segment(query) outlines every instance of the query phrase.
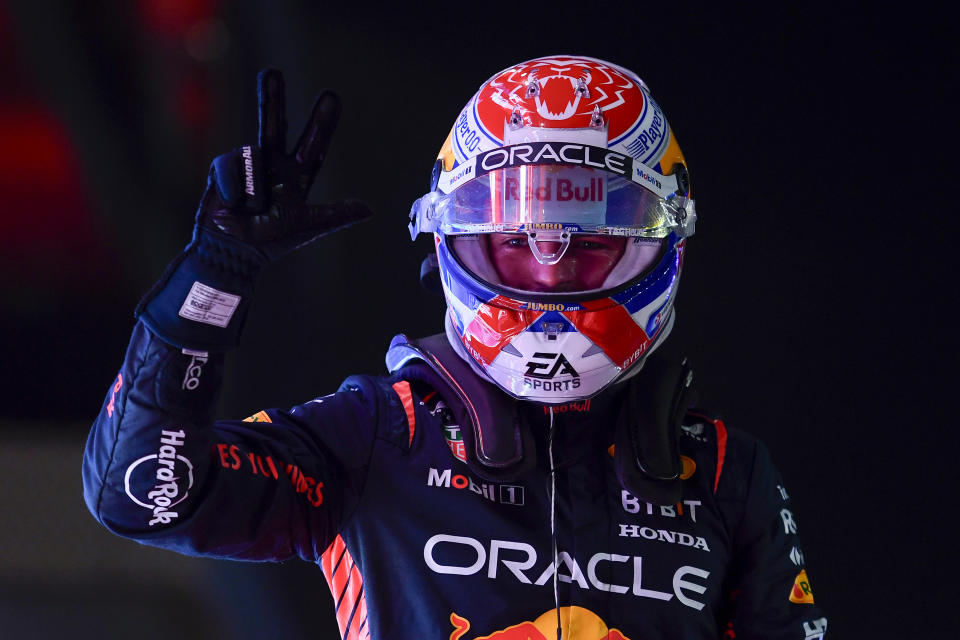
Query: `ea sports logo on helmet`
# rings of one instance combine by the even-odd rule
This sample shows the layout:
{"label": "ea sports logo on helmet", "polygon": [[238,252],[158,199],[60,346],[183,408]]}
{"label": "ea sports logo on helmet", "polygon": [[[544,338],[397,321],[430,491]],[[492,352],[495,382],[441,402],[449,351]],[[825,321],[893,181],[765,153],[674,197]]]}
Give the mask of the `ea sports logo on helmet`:
{"label": "ea sports logo on helmet", "polygon": [[643,117],[648,101],[644,91],[637,80],[618,68],[598,60],[566,56],[557,56],[532,60],[512,67],[495,76],[482,87],[476,98],[476,113],[481,126],[494,138],[502,138],[505,119],[515,112],[519,112],[525,126],[556,128],[589,128],[594,111],[598,106],[608,127],[608,135],[611,145],[634,128]]}

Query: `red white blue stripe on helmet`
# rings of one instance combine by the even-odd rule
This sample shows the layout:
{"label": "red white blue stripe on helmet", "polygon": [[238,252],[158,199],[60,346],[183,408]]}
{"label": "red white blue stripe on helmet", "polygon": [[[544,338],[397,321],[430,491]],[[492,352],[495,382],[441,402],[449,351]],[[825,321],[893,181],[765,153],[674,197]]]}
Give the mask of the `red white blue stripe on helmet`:
{"label": "red white blue stripe on helmet", "polygon": [[466,348],[483,364],[490,364],[505,346],[521,333],[581,333],[601,349],[613,363],[620,367],[627,367],[641,355],[664,324],[682,264],[683,242],[673,245],[654,270],[636,284],[612,296],[579,303],[544,303],[521,301],[496,293],[465,271],[451,256],[445,243],[442,239],[437,247],[442,276],[447,292],[451,319]]}

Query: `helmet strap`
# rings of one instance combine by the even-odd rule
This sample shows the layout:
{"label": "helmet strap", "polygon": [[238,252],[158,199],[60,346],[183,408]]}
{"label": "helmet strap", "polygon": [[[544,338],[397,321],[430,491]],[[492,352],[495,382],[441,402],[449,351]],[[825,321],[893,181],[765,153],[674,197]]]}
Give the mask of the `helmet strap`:
{"label": "helmet strap", "polygon": [[618,479],[622,487],[637,497],[652,504],[669,505],[681,500],[681,480],[682,464],[679,452],[679,436],[682,420],[695,395],[691,386],[693,371],[685,358],[679,364],[659,353],[648,356],[641,371],[630,379],[615,431],[614,463]]}
{"label": "helmet strap", "polygon": [[443,333],[417,340],[411,340],[401,334],[393,339],[387,357],[388,369],[405,380],[423,382],[436,389],[453,413],[462,432],[467,464],[473,473],[487,481],[500,483],[513,481],[532,470],[536,463],[536,454],[531,431],[526,419],[518,409],[516,400],[503,393],[491,383],[476,375],[467,363],[453,349]]}

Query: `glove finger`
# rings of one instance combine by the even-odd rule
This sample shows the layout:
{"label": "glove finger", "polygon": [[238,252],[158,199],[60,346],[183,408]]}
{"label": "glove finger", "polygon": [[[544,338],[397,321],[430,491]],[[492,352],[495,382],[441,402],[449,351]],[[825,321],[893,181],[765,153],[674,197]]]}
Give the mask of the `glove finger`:
{"label": "glove finger", "polygon": [[324,161],[326,154],[340,115],[341,107],[339,96],[335,92],[325,89],[317,98],[313,106],[309,120],[294,150],[294,156],[298,165],[298,181],[305,194],[308,190],[318,170]]}
{"label": "glove finger", "polygon": [[309,223],[310,230],[317,237],[342,229],[353,224],[367,220],[373,216],[373,212],[365,203],[355,200],[348,200],[342,202],[317,205],[306,205],[307,214],[306,219]]}
{"label": "glove finger", "polygon": [[323,236],[371,217],[372,213],[364,203],[356,201],[348,201],[340,203],[321,205],[304,205],[284,217],[282,234],[272,241],[260,246],[269,259],[275,259],[287,253],[310,243]]}
{"label": "glove finger", "polygon": [[258,138],[259,146],[270,160],[283,155],[286,148],[286,142],[287,124],[285,116],[285,93],[283,75],[278,69],[268,68],[261,71],[258,75],[258,91],[259,125]]}
{"label": "glove finger", "polygon": [[226,206],[244,210],[248,213],[257,213],[263,209],[266,199],[266,190],[264,185],[263,156],[258,148],[251,146],[244,146],[233,151],[216,157],[211,166],[211,175],[219,193],[220,198]]}

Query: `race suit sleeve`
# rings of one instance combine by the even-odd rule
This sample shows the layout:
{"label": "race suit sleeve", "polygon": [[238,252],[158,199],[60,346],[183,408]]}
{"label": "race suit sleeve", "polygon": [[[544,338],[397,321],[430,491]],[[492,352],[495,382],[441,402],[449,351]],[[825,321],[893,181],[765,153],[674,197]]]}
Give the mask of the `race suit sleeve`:
{"label": "race suit sleeve", "polygon": [[745,487],[746,495],[741,522],[734,533],[735,563],[730,578],[732,621],[724,637],[739,640],[774,639],[811,640],[824,637],[827,621],[822,610],[815,604],[797,531],[797,521],[792,511],[789,496],[765,446],[757,440],[751,440],[746,446],[729,452],[743,457],[742,464],[750,470]]}
{"label": "race suit sleeve", "polygon": [[89,437],[83,463],[84,497],[94,517],[116,534],[188,554],[251,560],[282,560],[295,555],[314,562],[333,539],[361,496],[378,423],[389,424],[393,408],[373,378],[350,378],[338,392],[285,411],[265,410],[243,421],[212,421],[211,414],[222,376],[224,355],[185,351],[165,343],[138,322],[121,369],[107,396]]}

